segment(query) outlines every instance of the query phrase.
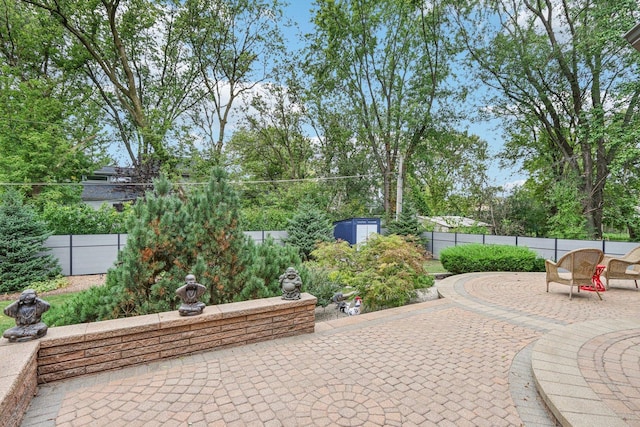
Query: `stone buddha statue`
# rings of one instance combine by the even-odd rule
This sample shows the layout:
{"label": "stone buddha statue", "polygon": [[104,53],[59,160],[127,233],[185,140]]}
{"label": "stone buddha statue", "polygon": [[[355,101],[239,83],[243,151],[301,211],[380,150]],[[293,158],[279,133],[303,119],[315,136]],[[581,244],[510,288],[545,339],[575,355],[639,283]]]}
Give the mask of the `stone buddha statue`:
{"label": "stone buddha statue", "polygon": [[18,300],[6,307],[4,310],[5,315],[15,318],[16,322],[16,326],[6,330],[2,336],[12,342],[21,342],[36,339],[45,336],[47,332],[48,326],[41,321],[42,314],[50,309],[50,304],[38,297],[34,289],[28,289],[23,291]]}
{"label": "stone buddha statue", "polygon": [[190,274],[185,277],[185,285],[184,285],[176,290],[176,294],[181,298],[183,302],[178,311],[181,316],[188,316],[201,314],[205,308],[205,304],[198,299],[206,292],[206,287],[196,282],[195,275]]}

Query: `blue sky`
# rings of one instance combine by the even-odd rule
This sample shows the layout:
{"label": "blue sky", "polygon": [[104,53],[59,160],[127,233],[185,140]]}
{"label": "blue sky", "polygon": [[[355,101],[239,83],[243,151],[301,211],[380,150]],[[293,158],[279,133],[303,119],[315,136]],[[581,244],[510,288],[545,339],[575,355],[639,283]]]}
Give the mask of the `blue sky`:
{"label": "blue sky", "polygon": [[[289,0],[292,2],[284,9],[285,17],[296,22],[301,32],[306,33],[311,32],[313,27],[310,22],[311,16],[311,9],[315,9],[314,0]],[[464,125],[468,128],[462,128],[459,130],[467,130],[471,133],[479,136],[483,139],[488,142],[492,155],[496,154],[503,146],[503,139],[499,130],[497,121],[488,122],[468,123]],[[515,182],[519,182],[525,179],[524,175],[516,170],[499,167],[497,161],[493,161],[491,165],[488,174],[491,180],[490,185],[508,186]],[[289,30],[288,35],[290,43],[298,48],[302,45],[298,39],[298,33],[294,30]]]}

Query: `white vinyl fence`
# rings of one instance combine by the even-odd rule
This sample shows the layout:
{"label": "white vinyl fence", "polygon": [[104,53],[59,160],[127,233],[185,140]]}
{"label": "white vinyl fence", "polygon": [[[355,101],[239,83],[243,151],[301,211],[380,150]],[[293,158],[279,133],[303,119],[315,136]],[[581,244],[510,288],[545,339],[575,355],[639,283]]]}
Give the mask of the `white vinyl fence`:
{"label": "white vinyl fence", "polygon": [[[501,236],[457,233],[435,232],[429,232],[422,235],[428,239],[427,250],[431,252],[435,259],[439,259],[439,254],[444,248],[472,243],[509,245],[528,247],[537,253],[541,257],[555,261],[568,251],[579,248],[597,248],[609,255],[616,256],[621,256],[640,244],[632,242],[618,242],[602,240],[593,241],[549,238],[537,238],[517,236]],[[60,261],[63,275],[79,275],[102,274],[112,267],[117,259],[117,254],[126,244],[127,234],[109,234],[107,235],[72,235],[52,236],[45,242],[45,246],[51,248],[51,253]],[[259,243],[263,242],[269,235],[280,243],[287,235],[286,231],[250,231],[245,233]]]}

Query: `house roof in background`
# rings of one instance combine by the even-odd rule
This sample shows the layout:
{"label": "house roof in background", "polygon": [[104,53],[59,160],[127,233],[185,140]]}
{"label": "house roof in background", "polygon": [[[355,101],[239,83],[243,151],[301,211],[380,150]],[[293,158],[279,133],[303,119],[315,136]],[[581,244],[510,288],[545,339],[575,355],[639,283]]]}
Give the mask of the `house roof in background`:
{"label": "house roof in background", "polygon": [[81,197],[83,201],[111,201],[116,202],[120,201],[135,200],[136,198],[131,192],[126,190],[122,184],[113,183],[95,184],[87,183],[83,183],[83,189]]}
{"label": "house roof in background", "polygon": [[470,218],[459,216],[434,216],[432,217],[418,216],[419,220],[428,221],[442,226],[449,227],[465,227],[478,226],[491,227],[491,225],[487,223]]}

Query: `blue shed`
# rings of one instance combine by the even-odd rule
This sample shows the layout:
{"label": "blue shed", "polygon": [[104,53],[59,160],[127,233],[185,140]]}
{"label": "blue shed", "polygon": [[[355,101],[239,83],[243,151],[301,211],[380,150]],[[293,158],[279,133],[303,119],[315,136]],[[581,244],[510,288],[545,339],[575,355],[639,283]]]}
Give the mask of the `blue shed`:
{"label": "blue shed", "polygon": [[345,220],[334,222],[334,237],[348,242],[352,245],[367,241],[370,234],[375,233],[380,233],[380,218],[351,218]]}

